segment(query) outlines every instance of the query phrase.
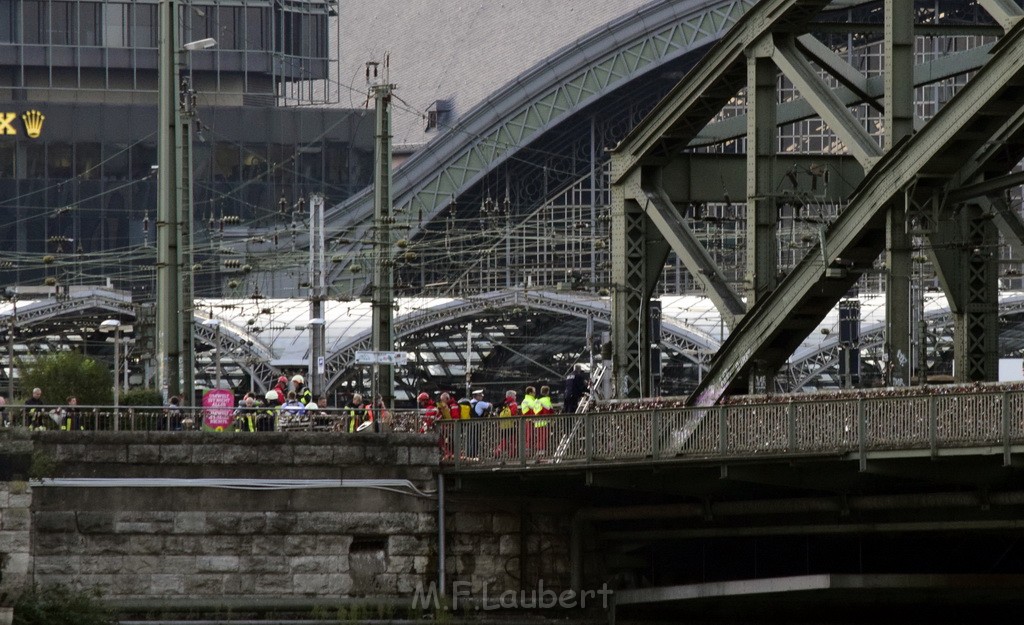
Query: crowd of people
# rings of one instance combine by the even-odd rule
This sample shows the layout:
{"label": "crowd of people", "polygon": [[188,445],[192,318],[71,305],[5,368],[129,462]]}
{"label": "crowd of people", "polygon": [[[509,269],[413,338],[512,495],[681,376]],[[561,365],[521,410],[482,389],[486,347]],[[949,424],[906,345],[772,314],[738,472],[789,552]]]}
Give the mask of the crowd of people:
{"label": "crowd of people", "polygon": [[[372,402],[360,392],[352,393],[341,407],[331,407],[325,395],[314,398],[301,373],[289,377],[281,375],[266,393],[246,392],[236,403],[229,397],[230,405],[189,409],[180,397],[172,396],[157,413],[150,427],[162,431],[210,429],[209,415],[228,416],[217,429],[250,432],[309,430],[347,432],[381,432],[385,424],[392,424],[390,429],[433,432],[443,420],[497,418],[510,420],[500,425],[505,437],[499,453],[514,456],[519,442],[514,435],[512,417],[539,417],[556,412],[549,385],[527,386],[521,401],[516,390],[508,390],[501,402],[494,403],[485,399],[483,389],[474,390],[468,397],[458,398],[455,392],[419,393],[416,410],[404,412],[402,423],[397,423],[379,396]],[[69,396],[62,405],[44,401],[41,388],[35,388],[17,412],[19,422],[35,430],[70,430],[105,429],[93,408],[86,414],[79,409],[77,397]],[[588,377],[580,366],[575,366],[565,380],[562,411],[572,414],[588,389]],[[533,418],[526,445],[537,453],[543,453],[548,443],[547,420]],[[12,415],[7,411],[6,398],[0,395],[0,420],[7,426],[12,425]]]}

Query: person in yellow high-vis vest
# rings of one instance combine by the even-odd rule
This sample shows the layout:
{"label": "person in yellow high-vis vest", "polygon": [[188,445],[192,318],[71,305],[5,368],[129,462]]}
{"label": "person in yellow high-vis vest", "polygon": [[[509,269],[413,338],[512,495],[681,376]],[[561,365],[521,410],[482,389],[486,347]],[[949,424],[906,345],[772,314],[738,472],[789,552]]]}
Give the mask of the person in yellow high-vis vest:
{"label": "person in yellow high-vis vest", "polygon": [[[534,446],[535,452],[539,457],[546,454],[548,440],[550,432],[548,420],[544,419],[537,419],[533,421],[534,433]],[[549,415],[554,413],[550,396],[550,389],[546,384],[540,388],[540,396],[535,400],[535,404],[538,408],[535,410],[535,414],[542,415]]]}

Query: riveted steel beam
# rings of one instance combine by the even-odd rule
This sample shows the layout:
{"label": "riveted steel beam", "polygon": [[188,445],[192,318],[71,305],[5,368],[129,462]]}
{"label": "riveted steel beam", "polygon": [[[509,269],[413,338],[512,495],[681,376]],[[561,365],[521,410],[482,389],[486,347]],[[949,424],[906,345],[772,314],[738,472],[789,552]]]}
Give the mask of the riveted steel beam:
{"label": "riveted steel beam", "polygon": [[714,262],[707,250],[696,238],[681,216],[679,211],[656,180],[644,180],[637,184],[629,185],[630,197],[644,204],[645,213],[680,258],[690,273],[714,302],[727,326],[731,328],[746,309],[741,299],[728,284],[720,269]]}
{"label": "riveted steel beam", "polygon": [[780,365],[857,279],[859,273],[870,266],[883,247],[886,209],[912,185],[920,191],[951,189],[979,178],[1005,174],[1024,154],[1024,68],[1018,60],[1024,57],[1024,28],[1015,26],[994,50],[991,60],[923,129],[894,148],[880,160],[827,233],[826,252],[813,249],[773,293],[749,311],[721,348],[708,374],[691,397],[690,404],[707,405],[715,402],[726,392],[743,390],[753,361],[760,360]]}

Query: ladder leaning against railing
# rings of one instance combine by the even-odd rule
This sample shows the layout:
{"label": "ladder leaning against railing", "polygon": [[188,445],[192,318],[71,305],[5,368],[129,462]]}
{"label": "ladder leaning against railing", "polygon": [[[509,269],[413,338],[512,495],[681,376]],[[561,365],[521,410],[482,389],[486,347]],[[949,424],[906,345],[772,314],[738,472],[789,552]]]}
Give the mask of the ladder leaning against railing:
{"label": "ladder leaning against railing", "polygon": [[[577,406],[575,414],[582,415],[589,411],[593,403],[603,398],[600,395],[604,378],[608,369],[603,361],[598,361],[591,373],[589,387]],[[564,458],[573,441],[584,435],[583,425],[585,417],[576,417],[575,422],[569,432],[562,436],[556,449],[552,462],[557,463]]]}

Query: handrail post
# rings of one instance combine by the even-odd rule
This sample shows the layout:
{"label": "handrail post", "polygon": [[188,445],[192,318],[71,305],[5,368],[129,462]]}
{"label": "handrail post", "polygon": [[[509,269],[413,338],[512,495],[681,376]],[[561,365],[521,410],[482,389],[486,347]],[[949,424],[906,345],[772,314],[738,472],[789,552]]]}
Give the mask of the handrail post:
{"label": "handrail post", "polygon": [[1010,395],[1008,391],[1003,391],[1002,396],[1002,434],[1004,443],[1003,458],[1003,466],[1011,466],[1011,443],[1010,422],[1011,418],[1010,401]]}
{"label": "handrail post", "polygon": [[462,458],[463,450],[462,439],[463,431],[462,433],[463,420],[461,419],[454,420],[453,426],[454,424],[452,440],[453,456],[455,467],[458,468],[462,465]]}
{"label": "handrail post", "polygon": [[929,403],[928,410],[929,441],[931,455],[934,459],[938,455],[937,448],[937,396],[932,395],[927,398]]}
{"label": "handrail post", "polygon": [[796,449],[796,405],[794,402],[790,401],[788,405],[787,424],[787,448],[790,453],[793,453]]}
{"label": "handrail post", "polygon": [[661,412],[659,408],[655,408],[651,414],[651,426],[650,433],[651,439],[650,443],[651,447],[651,455],[653,461],[660,457],[660,443],[661,421]]}
{"label": "handrail post", "polygon": [[867,434],[867,429],[865,405],[865,400],[862,398],[857,398],[858,429],[859,463],[859,470],[863,473],[867,468],[866,458]]}
{"label": "handrail post", "polygon": [[527,461],[526,435],[527,419],[520,415],[517,419],[517,427],[516,431],[517,445],[516,445],[519,458],[519,462],[521,466],[525,466]]}
{"label": "handrail post", "polygon": [[584,441],[585,445],[585,457],[587,463],[591,463],[594,459],[595,449],[594,441],[595,437],[594,426],[593,422],[597,415],[602,413],[584,413],[583,417],[585,426],[585,437]]}
{"label": "handrail post", "polygon": [[718,406],[719,438],[719,452],[722,456],[726,455],[728,444],[727,422],[725,408],[724,406]]}

